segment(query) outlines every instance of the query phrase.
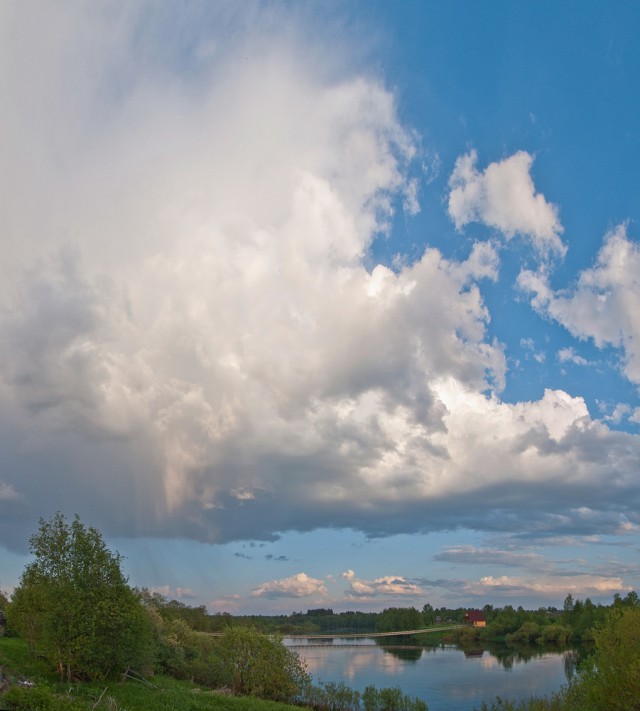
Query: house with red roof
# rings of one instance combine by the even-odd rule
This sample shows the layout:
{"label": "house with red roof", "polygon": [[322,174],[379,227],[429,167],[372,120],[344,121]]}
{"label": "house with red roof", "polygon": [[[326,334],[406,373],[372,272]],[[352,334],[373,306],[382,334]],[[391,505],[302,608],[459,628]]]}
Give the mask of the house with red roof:
{"label": "house with red roof", "polygon": [[484,615],[481,611],[477,610],[471,610],[466,612],[464,616],[464,622],[474,627],[486,627],[486,621]]}

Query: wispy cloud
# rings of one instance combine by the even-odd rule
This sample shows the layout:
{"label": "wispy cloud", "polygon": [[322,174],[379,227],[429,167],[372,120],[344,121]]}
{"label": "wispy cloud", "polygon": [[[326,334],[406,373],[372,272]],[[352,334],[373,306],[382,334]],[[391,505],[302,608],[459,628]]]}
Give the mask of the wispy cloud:
{"label": "wispy cloud", "polygon": [[190,588],[174,587],[167,585],[160,586],[152,587],[151,592],[159,594],[168,599],[195,599],[197,596],[195,592]]}
{"label": "wispy cloud", "polygon": [[534,579],[525,577],[495,576],[487,576],[475,581],[469,581],[465,586],[465,593],[485,597],[498,593],[504,596],[510,596],[516,599],[533,596],[560,599],[569,593],[582,598],[586,596],[612,596],[616,593],[628,592],[630,588],[626,587],[621,578],[603,578],[593,575],[578,575],[570,576],[554,575],[554,578]]}
{"label": "wispy cloud", "polygon": [[389,575],[370,580],[359,579],[351,569],[343,573],[342,577],[349,581],[349,587],[345,595],[346,600],[370,601],[378,598],[415,597],[423,593],[422,587],[400,576]]}
{"label": "wispy cloud", "polygon": [[6,482],[0,479],[0,500],[5,501],[15,501],[20,498],[18,493],[12,484]]}
{"label": "wispy cloud", "polygon": [[577,365],[584,366],[589,365],[589,361],[588,361],[583,357],[576,353],[575,349],[572,346],[567,348],[563,348],[558,351],[557,356],[559,363],[565,363],[569,362]]}
{"label": "wispy cloud", "polygon": [[546,359],[546,355],[544,351],[537,350],[533,339],[529,338],[524,338],[520,340],[521,347],[527,351],[526,357],[532,357],[536,362],[540,363],[544,363]]}
{"label": "wispy cloud", "polygon": [[479,548],[472,546],[455,546],[446,549],[435,555],[434,559],[438,561],[465,564],[498,566],[517,567],[529,567],[534,566],[538,567],[544,563],[545,558],[540,554],[491,548]]}

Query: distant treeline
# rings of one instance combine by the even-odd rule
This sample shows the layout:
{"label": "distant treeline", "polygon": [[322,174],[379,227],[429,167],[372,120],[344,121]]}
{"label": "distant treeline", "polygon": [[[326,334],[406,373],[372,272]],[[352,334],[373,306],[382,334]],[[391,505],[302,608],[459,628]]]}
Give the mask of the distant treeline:
{"label": "distant treeline", "polygon": [[[193,629],[204,632],[220,632],[230,626],[247,626],[270,634],[340,634],[412,630],[441,625],[462,624],[469,608],[435,608],[427,602],[420,611],[414,607],[391,607],[377,613],[355,611],[335,612],[329,608],[309,609],[305,612],[294,612],[289,615],[264,615],[236,616],[226,612],[209,614],[205,606],[192,607],[175,600],[168,600],[157,594],[145,591],[165,620],[182,619]],[[636,592],[629,592],[626,596],[614,595],[611,605],[595,604],[588,598],[582,600],[567,596],[562,607],[542,607],[535,610],[527,610],[522,607],[485,605],[481,610],[486,621],[486,627],[464,630],[453,634],[453,641],[463,641],[501,639],[514,644],[531,644],[564,645],[571,643],[592,643],[594,629],[603,624],[608,611],[614,608],[635,608],[640,603]]]}

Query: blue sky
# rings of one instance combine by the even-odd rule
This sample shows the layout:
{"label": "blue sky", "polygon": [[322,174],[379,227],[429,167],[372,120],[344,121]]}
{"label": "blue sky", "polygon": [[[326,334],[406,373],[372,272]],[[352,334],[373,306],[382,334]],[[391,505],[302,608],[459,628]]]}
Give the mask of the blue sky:
{"label": "blue sky", "polygon": [[315,607],[372,610],[393,606],[561,605],[566,594],[605,602],[640,586],[640,318],[639,138],[636,125],[640,96],[639,8],[636,3],[406,2],[268,2],[4,3],[0,9],[0,104],[3,108],[1,206],[4,219],[0,297],[0,588],[10,592],[18,581],[38,519],[60,510],[97,526],[122,554],[132,583],[214,611],[284,613]]}

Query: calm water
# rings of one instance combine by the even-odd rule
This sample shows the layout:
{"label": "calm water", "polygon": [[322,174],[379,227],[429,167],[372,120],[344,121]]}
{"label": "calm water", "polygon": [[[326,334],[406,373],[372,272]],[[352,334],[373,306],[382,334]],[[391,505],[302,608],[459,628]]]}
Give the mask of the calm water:
{"label": "calm water", "polygon": [[465,652],[453,646],[435,647],[401,647],[379,646],[373,639],[361,640],[355,645],[352,640],[334,640],[326,644],[309,643],[302,647],[297,639],[294,649],[306,662],[315,682],[344,681],[352,688],[362,691],[370,684],[380,687],[399,686],[405,694],[420,698],[427,702],[430,711],[471,711],[483,701],[493,701],[497,695],[515,700],[526,699],[533,695],[542,696],[557,690],[567,682],[567,674],[573,673],[575,653],[542,653],[527,657],[511,652],[500,653],[500,658],[484,650]]}

